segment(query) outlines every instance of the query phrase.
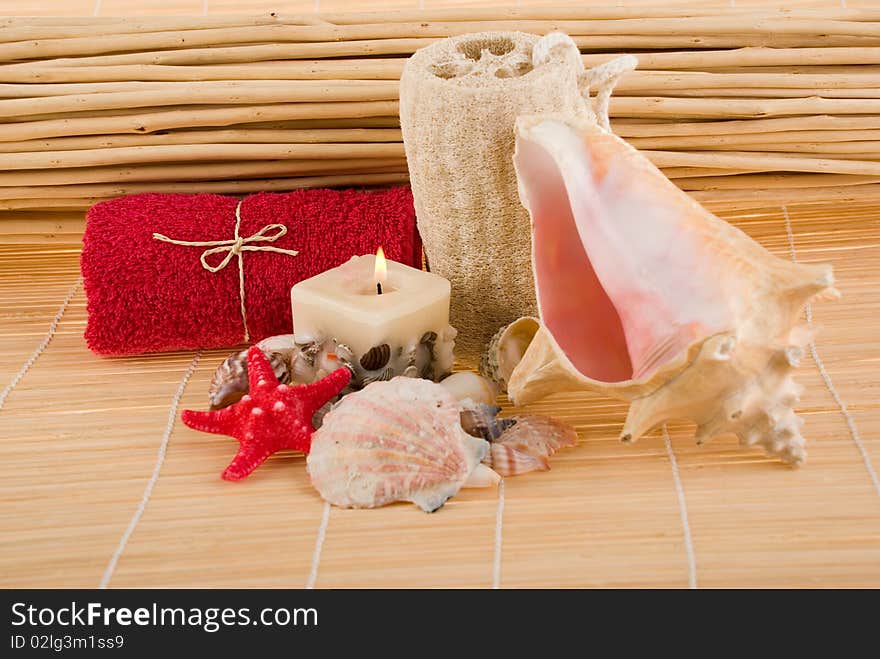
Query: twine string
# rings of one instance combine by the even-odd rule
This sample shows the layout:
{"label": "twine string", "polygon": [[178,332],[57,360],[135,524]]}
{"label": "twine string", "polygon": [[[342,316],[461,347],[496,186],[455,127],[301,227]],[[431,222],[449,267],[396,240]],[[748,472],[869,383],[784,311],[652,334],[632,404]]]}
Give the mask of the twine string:
{"label": "twine string", "polygon": [[[286,235],[288,230],[285,225],[277,223],[267,224],[258,231],[247,237],[240,237],[241,214],[240,213],[242,201],[238,201],[235,211],[236,220],[233,238],[228,240],[206,241],[188,241],[173,239],[161,233],[153,233],[153,239],[180,246],[207,247],[200,256],[200,263],[207,272],[216,273],[222,270],[229,264],[233,257],[237,257],[238,262],[240,310],[244,331],[244,343],[250,341],[245,302],[245,279],[243,259],[243,251],[267,251],[294,256],[298,256],[299,251],[280,248],[270,245],[256,245],[251,243],[269,243],[274,242]],[[208,260],[213,254],[226,254],[218,264],[212,265]]]}

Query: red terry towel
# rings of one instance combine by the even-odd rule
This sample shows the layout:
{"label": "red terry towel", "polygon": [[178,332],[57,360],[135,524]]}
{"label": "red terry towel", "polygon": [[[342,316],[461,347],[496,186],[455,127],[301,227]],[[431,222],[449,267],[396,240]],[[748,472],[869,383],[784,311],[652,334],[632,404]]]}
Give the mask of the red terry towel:
{"label": "red terry towel", "polygon": [[[296,283],[338,265],[355,255],[374,253],[380,244],[389,258],[421,269],[421,243],[417,232],[412,195],[408,186],[376,191],[313,189],[282,194],[262,193],[239,199],[220,195],[140,194],[99,203],[88,211],[81,265],[87,298],[88,318],[85,337],[90,349],[101,355],[129,355],[151,352],[234,346],[246,342],[241,306],[238,256],[232,250],[238,205],[241,219],[239,231],[244,278],[246,324],[250,342],[292,331],[290,288]],[[159,233],[171,240],[198,242],[226,241],[218,247],[174,244],[153,237]],[[216,247],[218,251],[203,258],[214,269],[229,256],[227,264],[213,273],[203,267],[200,257]],[[272,225],[283,225],[287,233],[273,241],[256,240],[253,236],[274,237],[285,230]],[[298,255],[260,249],[266,247],[297,251]]]}

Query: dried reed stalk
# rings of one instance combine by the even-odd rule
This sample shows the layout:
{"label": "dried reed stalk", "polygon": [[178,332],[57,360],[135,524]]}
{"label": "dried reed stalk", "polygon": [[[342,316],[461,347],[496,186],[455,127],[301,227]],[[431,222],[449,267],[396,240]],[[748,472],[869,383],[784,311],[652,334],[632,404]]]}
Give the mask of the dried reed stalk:
{"label": "dried reed stalk", "polygon": [[184,145],[199,144],[323,144],[350,143],[387,143],[402,142],[400,129],[388,128],[362,128],[340,129],[334,128],[300,129],[242,128],[238,129],[196,130],[180,130],[150,134],[95,135],[9,142],[0,142],[0,153],[8,153],[94,149],[107,149],[121,147],[150,146],[176,144]]}
{"label": "dried reed stalk", "polygon": [[406,171],[405,161],[399,159],[335,160],[296,160],[261,162],[228,162],[147,164],[136,167],[102,167],[0,172],[0,187],[13,186],[66,185],[80,183],[134,181],[184,181],[222,179],[236,179],[271,176],[313,175],[318,173],[331,174],[339,172],[352,172],[365,173],[395,171]]}
{"label": "dried reed stalk", "polygon": [[632,7],[531,7],[297,15],[0,19],[0,190],[3,209],[80,208],[95,200],[144,190],[245,192],[288,189],[306,184],[381,184],[406,180],[397,109],[397,84],[406,55],[445,36],[485,30],[567,31],[583,49],[583,62],[590,67],[633,49],[639,50],[640,69],[621,80],[611,106],[614,131],[648,154],[679,185],[698,194],[724,193],[719,203],[737,203],[735,192],[755,204],[757,191],[811,189],[874,189],[880,174],[880,10]]}
{"label": "dried reed stalk", "polygon": [[741,152],[710,153],[702,152],[642,151],[657,167],[706,167],[742,169],[757,171],[783,171],[852,174],[875,176],[880,176],[880,161],[858,161],[824,158],[807,158],[797,155],[787,155]]}
{"label": "dried reed stalk", "polygon": [[845,117],[825,115],[785,118],[740,120],[735,121],[723,120],[708,122],[676,122],[660,121],[648,123],[634,123],[623,120],[611,123],[614,132],[623,137],[667,136],[718,135],[730,135],[763,132],[770,133],[796,131],[800,130],[841,131],[854,129],[858,130],[880,128],[880,115]]}
{"label": "dried reed stalk", "polygon": [[172,105],[198,105],[203,104],[246,105],[289,102],[307,102],[330,103],[360,101],[397,100],[398,84],[390,81],[369,81],[349,80],[343,85],[334,85],[319,81],[269,81],[264,84],[246,85],[235,83],[205,87],[185,85],[172,85],[170,89],[134,91],[126,91],[11,99],[0,104],[0,118],[37,115],[42,114],[157,107]]}
{"label": "dried reed stalk", "polygon": [[97,83],[139,81],[180,82],[278,79],[285,80],[343,80],[354,79],[399,80],[403,66],[403,59],[332,60],[271,60],[237,64],[207,64],[199,66],[175,66],[144,64],[93,67],[76,65],[64,66],[51,66],[39,61],[31,62],[29,66],[13,65],[0,65],[0,83]]}
{"label": "dried reed stalk", "polygon": [[559,7],[478,8],[474,7],[389,12],[385,11],[285,15],[276,12],[253,15],[170,16],[30,17],[25,18],[11,17],[0,19],[4,40],[11,41],[93,35],[97,25],[118,34],[171,30],[194,30],[227,27],[242,27],[266,25],[342,25],[401,22],[445,21],[550,20],[603,20],[661,18],[682,18],[708,16],[791,18],[857,21],[880,21],[880,12],[872,9],[786,9],[751,7],[663,7],[563,6]]}
{"label": "dried reed stalk", "polygon": [[[408,180],[408,174],[403,172],[358,173],[264,179],[182,182],[127,183],[113,186],[97,184],[83,185],[35,187],[22,188],[22,194],[28,196],[8,197],[5,188],[0,188],[0,210],[4,210],[4,205],[31,201],[29,208],[53,208],[57,199],[68,203],[71,199],[82,200],[97,200],[148,192],[175,193],[194,193],[243,194],[261,191],[284,191],[301,188],[343,186],[361,186],[388,185],[404,183]],[[69,194],[87,194],[87,197],[68,197]],[[40,205],[41,201],[48,202],[45,206]]]}
{"label": "dried reed stalk", "polygon": [[817,188],[838,187],[850,185],[860,185],[880,183],[880,176],[868,176],[833,174],[791,173],[777,173],[769,174],[762,174],[742,174],[734,178],[728,177],[693,177],[679,183],[680,187],[689,190],[709,190],[742,189],[749,185],[752,189],[788,189],[800,187],[811,188]]}
{"label": "dried reed stalk", "polygon": [[[26,84],[0,84],[0,98],[22,98],[115,92],[176,91],[175,82],[184,82],[190,89],[237,91],[275,87],[280,91],[301,93],[328,88],[327,78],[352,81],[345,86],[380,90],[383,94],[394,88],[385,83],[367,84],[373,80],[398,80],[402,67],[400,60],[377,60],[358,66],[340,62],[266,62],[245,64],[193,67],[152,67],[148,65],[137,65],[91,69],[69,68],[49,69],[35,68],[29,73],[19,68],[13,78]],[[616,93],[650,90],[666,91],[736,89],[765,89],[773,91],[788,88],[803,90],[845,89],[852,88],[859,90],[880,86],[880,72],[864,73],[847,70],[836,74],[746,73],[711,73],[692,71],[636,71],[624,77],[616,87]],[[151,70],[177,72],[173,80],[143,81],[141,76]],[[69,82],[65,79],[71,70],[89,72],[90,82]],[[62,79],[40,84],[50,74],[61,74]],[[8,76],[9,67],[0,67],[0,80]],[[211,78],[199,78],[200,73]],[[319,85],[313,78],[321,79]],[[302,80],[294,84],[290,80]],[[114,81],[118,77],[124,81]]]}
{"label": "dried reed stalk", "polygon": [[844,21],[831,19],[793,18],[755,18],[741,16],[654,18],[626,18],[611,20],[496,20],[441,22],[427,21],[338,25],[329,24],[303,25],[268,25],[95,35],[29,40],[0,43],[0,61],[81,56],[119,52],[164,50],[183,46],[190,48],[219,45],[276,42],[283,43],[342,42],[431,38],[439,38],[481,31],[522,31],[542,34],[560,30],[575,37],[619,37],[621,45],[633,47],[631,40],[657,36],[664,44],[681,36],[691,43],[696,35],[708,45],[731,36],[739,45],[748,45],[755,35],[772,35],[775,40],[792,39],[806,47],[818,40],[823,43],[840,36],[870,40],[880,39],[880,31],[873,22]]}
{"label": "dried reed stalk", "polygon": [[620,117],[646,117],[719,118],[754,117],[759,118],[779,116],[826,114],[870,114],[880,109],[880,105],[875,99],[828,99],[817,97],[797,99],[769,99],[765,100],[709,98],[693,99],[666,97],[617,97],[611,99],[611,114]]}
{"label": "dried reed stalk", "polygon": [[336,144],[207,144],[157,145],[42,152],[8,153],[3,158],[4,170],[49,169],[71,167],[92,167],[111,165],[167,162],[213,161],[290,160],[314,160],[319,163],[327,159],[351,159],[351,163],[359,159],[396,159],[405,160],[403,143],[337,143]]}
{"label": "dried reed stalk", "polygon": [[710,149],[726,147],[736,147],[740,150],[753,150],[753,145],[770,144],[779,146],[789,144],[805,143],[834,144],[842,142],[880,140],[880,130],[841,130],[809,131],[805,130],[769,133],[749,133],[725,135],[663,136],[659,137],[627,137],[627,142],[636,147],[642,149],[664,150],[685,148],[702,149]]}
{"label": "dried reed stalk", "polygon": [[185,110],[164,110],[114,117],[93,117],[39,120],[17,124],[0,124],[0,141],[15,141],[77,135],[87,135],[130,132],[139,133],[149,133],[176,128],[202,126],[226,126],[259,122],[335,118],[385,116],[397,114],[397,103],[390,101],[371,102],[274,104]]}

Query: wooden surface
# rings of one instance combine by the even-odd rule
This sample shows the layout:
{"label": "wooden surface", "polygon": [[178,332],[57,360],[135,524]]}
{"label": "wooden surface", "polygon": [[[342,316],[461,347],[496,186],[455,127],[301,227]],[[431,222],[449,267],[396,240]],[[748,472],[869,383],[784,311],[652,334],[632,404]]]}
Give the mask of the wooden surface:
{"label": "wooden surface", "polygon": [[[436,514],[427,515],[407,503],[369,512],[328,509],[309,485],[302,455],[277,455],[243,483],[224,483],[218,476],[234,452],[235,440],[191,431],[178,422],[179,408],[205,409],[208,380],[225,351],[202,353],[174,411],[173,399],[196,356],[192,353],[109,360],[96,357],[84,347],[85,298],[77,283],[81,213],[8,213],[0,221],[0,385],[7,388],[45,336],[65,297],[75,291],[46,350],[8,393],[0,411],[0,586],[141,587],[233,586],[340,587],[750,587],[880,587],[880,438],[880,199],[837,198],[833,203],[777,206],[709,191],[697,195],[776,254],[809,262],[832,262],[844,298],[811,309],[818,336],[796,379],[807,386],[799,410],[806,422],[809,456],[806,466],[795,471],[725,438],[696,448],[688,424],[669,425],[667,438],[660,431],[630,447],[616,441],[626,411],[622,404],[592,395],[560,396],[529,408],[563,418],[578,427],[580,445],[555,455],[552,471],[507,479],[503,490],[464,490]],[[91,1],[43,3],[38,13],[215,13],[312,6],[318,3],[172,0],[132,3]],[[0,0],[0,14],[37,13],[5,0]],[[353,8],[358,3],[321,0],[321,9]],[[834,7],[837,2],[789,2],[786,6]],[[171,420],[164,460],[157,460]],[[381,5],[418,6],[416,1]]]}

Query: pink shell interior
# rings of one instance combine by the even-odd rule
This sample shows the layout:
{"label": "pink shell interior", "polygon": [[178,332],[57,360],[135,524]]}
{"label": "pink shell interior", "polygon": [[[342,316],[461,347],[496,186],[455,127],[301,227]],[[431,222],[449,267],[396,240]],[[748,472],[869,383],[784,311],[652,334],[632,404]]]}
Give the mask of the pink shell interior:
{"label": "pink shell interior", "polygon": [[648,162],[646,167],[633,161],[644,158],[610,136],[597,134],[589,136],[602,142],[598,148],[564,122],[548,121],[518,135],[515,159],[520,186],[528,203],[532,221],[533,263],[542,321],[576,370],[591,379],[610,383],[646,377],[685,350],[690,343],[730,326],[731,318],[713,256],[693,230],[677,188]]}

